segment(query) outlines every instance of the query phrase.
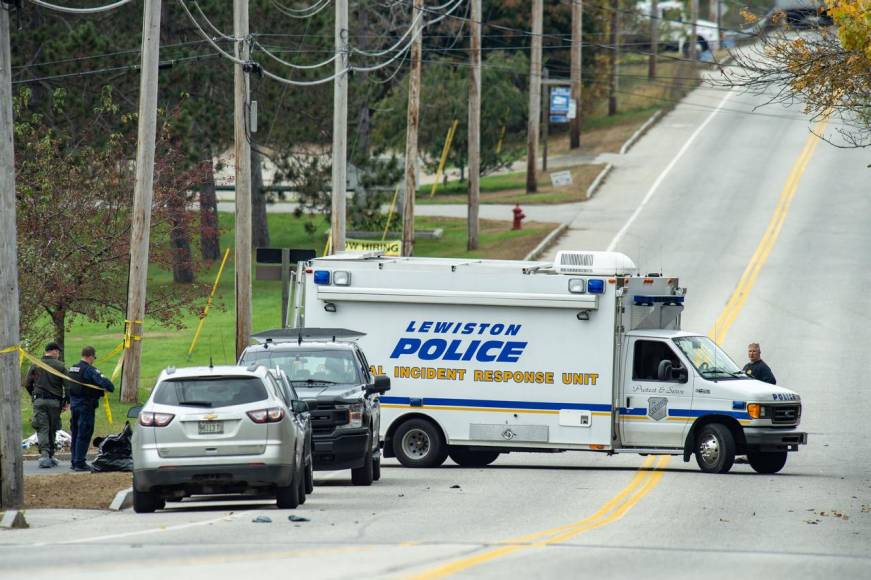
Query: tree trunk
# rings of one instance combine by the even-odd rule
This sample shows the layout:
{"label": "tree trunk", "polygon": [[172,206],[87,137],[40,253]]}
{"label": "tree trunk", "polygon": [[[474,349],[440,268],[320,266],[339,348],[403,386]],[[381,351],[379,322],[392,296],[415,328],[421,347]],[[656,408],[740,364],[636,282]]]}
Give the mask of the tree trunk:
{"label": "tree trunk", "polygon": [[208,262],[220,259],[220,246],[216,189],[214,174],[214,163],[209,150],[209,163],[210,169],[207,174],[205,182],[202,186],[199,199],[200,211],[200,241],[202,258]]}
{"label": "tree trunk", "polygon": [[252,183],[251,187],[252,203],[252,244],[253,248],[266,247],[270,245],[266,207],[266,193],[263,186],[262,163],[262,157],[254,146],[251,150]]}
{"label": "tree trunk", "polygon": [[56,309],[51,311],[51,316],[54,332],[53,341],[57,343],[60,347],[61,355],[61,360],[65,360],[65,316],[66,312],[63,305],[57,305]]}
{"label": "tree trunk", "polygon": [[190,238],[190,234],[186,220],[185,196],[181,195],[173,195],[169,202],[170,240],[172,249],[173,275],[174,282],[188,284],[194,281]]}

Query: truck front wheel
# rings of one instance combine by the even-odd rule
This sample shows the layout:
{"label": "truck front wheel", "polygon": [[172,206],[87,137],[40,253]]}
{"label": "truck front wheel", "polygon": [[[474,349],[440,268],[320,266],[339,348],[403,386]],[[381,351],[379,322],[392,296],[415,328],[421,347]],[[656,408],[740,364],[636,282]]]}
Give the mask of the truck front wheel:
{"label": "truck front wheel", "polygon": [[448,449],[437,428],[431,422],[421,419],[410,419],[398,427],[393,438],[393,449],[395,455],[402,465],[409,467],[435,467],[441,465],[447,457]]}
{"label": "truck front wheel", "polygon": [[757,473],[764,474],[773,474],[779,472],[785,465],[787,458],[787,451],[777,451],[775,452],[762,452],[748,453],[748,461],[750,465]]}
{"label": "truck front wheel", "polygon": [[734,463],[736,450],[735,440],[729,428],[719,423],[710,423],[702,428],[696,439],[695,454],[698,465],[703,472],[710,473],[727,473]]}

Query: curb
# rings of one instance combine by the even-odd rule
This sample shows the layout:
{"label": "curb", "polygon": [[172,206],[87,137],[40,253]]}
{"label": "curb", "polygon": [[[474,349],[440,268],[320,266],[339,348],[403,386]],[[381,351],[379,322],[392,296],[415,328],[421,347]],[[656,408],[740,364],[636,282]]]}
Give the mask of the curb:
{"label": "curb", "polygon": [[116,494],[108,509],[114,511],[119,511],[130,508],[132,505],[132,487],[120,491]]}
{"label": "curb", "polygon": [[586,197],[588,201],[595,193],[602,184],[609,173],[613,170],[614,166],[610,163],[607,163],[603,169],[596,177],[592,183],[591,183],[586,192]]}
{"label": "curb", "polygon": [[560,236],[568,229],[568,224],[562,223],[549,234],[528,254],[524,258],[525,261],[534,261],[550,247],[556,240]]}
{"label": "curb", "polygon": [[621,155],[625,154],[646,132],[663,114],[663,110],[661,109],[653,114],[623,145],[618,153]]}

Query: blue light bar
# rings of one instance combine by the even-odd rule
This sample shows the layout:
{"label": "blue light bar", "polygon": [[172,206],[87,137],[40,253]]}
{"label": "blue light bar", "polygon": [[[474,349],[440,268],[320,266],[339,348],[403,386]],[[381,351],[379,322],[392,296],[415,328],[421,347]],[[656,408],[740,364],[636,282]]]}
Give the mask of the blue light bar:
{"label": "blue light bar", "polygon": [[587,281],[587,292],[591,294],[603,294],[605,290],[605,285],[604,280],[600,279],[591,279]]}
{"label": "blue light bar", "polygon": [[322,270],[316,270],[314,273],[314,283],[317,285],[330,285],[330,271]]}

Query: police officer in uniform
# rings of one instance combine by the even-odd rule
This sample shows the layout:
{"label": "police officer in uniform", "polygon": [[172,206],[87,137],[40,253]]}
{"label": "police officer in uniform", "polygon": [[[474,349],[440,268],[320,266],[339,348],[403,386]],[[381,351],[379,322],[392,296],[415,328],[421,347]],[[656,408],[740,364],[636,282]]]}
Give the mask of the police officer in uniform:
{"label": "police officer in uniform", "polygon": [[[26,375],[25,386],[31,397],[33,409],[31,424],[37,434],[40,457],[38,464],[40,468],[50,468],[59,464],[55,458],[56,432],[61,428],[61,413],[69,403],[68,395],[65,389],[64,379],[36,365],[31,365]],[[56,343],[51,341],[46,347],[42,362],[62,375],[66,375],[66,368],[60,360],[60,346]]]}
{"label": "police officer in uniform", "polygon": [[749,376],[757,380],[772,384],[776,384],[775,376],[770,368],[761,358],[761,350],[758,343],[750,343],[748,346],[748,356],[750,360],[743,368],[743,371]]}
{"label": "police officer in uniform", "polygon": [[107,379],[93,365],[97,355],[93,346],[85,346],[81,352],[81,361],[69,369],[68,376],[76,381],[100,387],[96,389],[75,383],[69,383],[70,402],[71,410],[72,464],[70,468],[74,471],[91,471],[90,467],[86,462],[86,456],[94,430],[95,418],[95,411],[98,406],[103,395],[103,391],[114,392],[114,385]]}

